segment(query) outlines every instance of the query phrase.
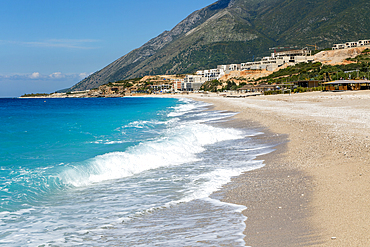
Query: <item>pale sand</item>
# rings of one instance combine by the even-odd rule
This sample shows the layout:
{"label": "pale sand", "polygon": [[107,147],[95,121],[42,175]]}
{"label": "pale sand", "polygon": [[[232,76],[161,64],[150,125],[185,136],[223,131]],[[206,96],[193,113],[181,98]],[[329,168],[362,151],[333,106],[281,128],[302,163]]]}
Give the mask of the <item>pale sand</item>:
{"label": "pale sand", "polygon": [[[243,98],[225,98],[217,96],[203,97],[199,95],[189,95],[195,99],[213,103],[217,109],[239,112],[236,118],[248,125],[263,126],[280,136],[287,136],[288,142],[279,146],[276,152],[262,157],[266,164],[265,168],[246,173],[232,181],[235,182],[224,187],[228,191],[225,200],[245,205],[249,208],[244,213],[248,218],[246,222],[247,228],[245,232],[247,245],[256,246],[370,246],[370,91],[336,93],[318,92],[292,95],[262,96]],[[271,134],[265,138],[275,138]]]}

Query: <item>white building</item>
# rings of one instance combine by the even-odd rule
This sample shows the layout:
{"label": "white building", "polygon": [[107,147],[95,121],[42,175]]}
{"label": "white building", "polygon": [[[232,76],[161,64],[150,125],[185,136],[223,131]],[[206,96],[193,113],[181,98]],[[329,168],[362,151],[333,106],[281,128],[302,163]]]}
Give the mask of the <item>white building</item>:
{"label": "white building", "polygon": [[182,91],[182,86],[184,82],[184,79],[173,79],[171,80],[172,84],[172,91],[177,92]]}
{"label": "white building", "polygon": [[186,75],[181,87],[181,91],[199,91],[200,88],[205,82],[214,80],[218,80],[223,76],[225,75],[225,71],[224,68],[216,68],[218,69],[201,70],[196,72],[196,75]]}
{"label": "white building", "polygon": [[[314,61],[310,51],[307,48],[299,50],[293,50],[275,53],[272,53],[270,57],[264,57],[261,61],[253,62],[249,62],[240,64],[218,65],[217,69],[201,70],[196,72],[196,75],[186,75],[184,82],[181,83],[181,91],[199,91],[200,87],[207,81],[218,80],[226,74],[230,73],[231,71],[252,70],[264,70],[272,71],[283,65],[287,63],[294,64],[305,62],[310,62]],[[173,88],[176,88],[175,84]]]}
{"label": "white building", "polygon": [[370,45],[370,40],[359,40],[358,42],[358,46],[365,46]]}
{"label": "white building", "polygon": [[240,71],[241,69],[241,64],[232,64],[228,65],[228,71]]}
{"label": "white building", "polygon": [[358,42],[348,42],[345,44],[347,49],[348,48],[358,47]]}
{"label": "white building", "polygon": [[154,91],[158,92],[159,91],[170,91],[172,86],[171,84],[162,84],[160,85],[151,85],[150,88]]}
{"label": "white building", "polygon": [[223,76],[225,75],[225,71],[222,69],[212,69],[208,70],[204,70],[198,71],[195,73],[198,75],[200,75],[206,79],[203,80],[207,81],[218,80]]}
{"label": "white building", "polygon": [[309,50],[306,48],[307,49],[295,50],[286,51],[282,52],[272,53],[270,57],[264,57],[261,61],[242,63],[241,65],[241,69],[244,70],[264,70],[273,71],[279,67],[287,63],[297,64],[298,63],[307,62],[305,63],[310,62],[314,60]]}
{"label": "white building", "polygon": [[186,75],[186,76],[183,83],[182,82],[181,90],[184,91],[199,91],[200,87],[206,82],[206,77],[204,77],[201,75]]}
{"label": "white building", "polygon": [[344,44],[334,44],[332,48],[332,50],[345,49],[346,47],[346,45]]}
{"label": "white building", "polygon": [[231,72],[232,71],[238,71],[242,70],[241,65],[242,64],[231,64],[227,65],[218,65],[217,68],[219,70],[221,70],[225,73],[223,74],[227,74]]}
{"label": "white building", "polygon": [[332,48],[332,50],[344,49],[358,47],[365,46],[369,46],[370,44],[370,40],[360,40],[356,42],[347,42],[343,44],[334,44]]}

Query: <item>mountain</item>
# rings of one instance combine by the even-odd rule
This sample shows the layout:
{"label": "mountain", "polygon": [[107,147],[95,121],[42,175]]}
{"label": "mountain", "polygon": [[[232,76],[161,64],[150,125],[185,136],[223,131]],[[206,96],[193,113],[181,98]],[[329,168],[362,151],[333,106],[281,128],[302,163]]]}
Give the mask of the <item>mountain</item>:
{"label": "mountain", "polygon": [[151,40],[139,48],[134,50],[86,78],[66,91],[74,91],[95,88],[103,84],[129,78],[141,77],[145,75],[192,73],[200,69],[213,68],[220,64],[240,63],[256,59],[269,54],[269,48],[276,46],[282,46],[295,45],[299,46],[316,45],[320,47],[331,47],[333,43],[370,39],[370,2],[366,0],[219,0],[213,4],[193,13],[177,25],[170,31],[166,31]]}

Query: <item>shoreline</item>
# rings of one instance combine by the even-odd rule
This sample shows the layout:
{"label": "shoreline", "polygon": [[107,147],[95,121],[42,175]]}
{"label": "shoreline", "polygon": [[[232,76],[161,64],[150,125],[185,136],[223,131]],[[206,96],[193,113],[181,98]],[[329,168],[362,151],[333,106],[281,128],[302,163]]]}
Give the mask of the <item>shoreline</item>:
{"label": "shoreline", "polygon": [[[225,193],[225,201],[246,206],[249,208],[242,213],[249,218],[246,222],[245,239],[247,246],[366,246],[370,241],[370,227],[368,223],[370,219],[370,167],[370,157],[369,153],[370,143],[370,91],[360,91],[358,92],[326,93],[319,92],[291,95],[264,96],[249,98],[235,99],[215,97],[188,96],[193,99],[212,103],[216,109],[238,112],[235,118],[246,125],[260,126],[278,135],[286,135],[288,142],[278,145],[276,151],[257,158],[265,161],[265,167],[242,174],[222,189]],[[267,139],[275,134],[266,134]]]}
{"label": "shoreline", "polygon": [[212,94],[208,95],[148,96],[151,97],[190,98],[194,100],[212,103],[215,110],[238,112],[232,124],[263,129],[264,134],[257,138],[266,138],[266,142],[272,141],[281,143],[274,152],[256,158],[264,161],[265,166],[259,169],[243,173],[215,193],[222,193],[225,202],[242,205],[248,208],[242,212],[247,217],[244,242],[249,246],[367,246],[370,241],[370,206],[370,153],[370,91],[352,91],[350,92],[317,92],[287,95],[275,95],[244,98],[225,98]]}
{"label": "shoreline", "polygon": [[297,169],[289,169],[279,166],[284,158],[288,143],[288,136],[284,134],[277,134],[272,132],[266,128],[254,123],[237,118],[229,122],[225,123],[225,127],[240,128],[252,128],[264,133],[253,137],[254,141],[258,143],[262,143],[271,147],[273,151],[267,154],[257,156],[255,160],[263,161],[264,166],[258,169],[245,172],[238,176],[233,178],[231,182],[225,185],[218,191],[212,194],[222,197],[221,201],[238,205],[247,206],[242,214],[248,218],[245,222],[246,227],[243,233],[245,235],[244,240],[247,246],[303,246],[311,245],[319,242],[314,238],[315,231],[312,226],[306,224],[306,219],[309,215],[307,201],[311,197],[312,189],[309,183],[310,177]]}

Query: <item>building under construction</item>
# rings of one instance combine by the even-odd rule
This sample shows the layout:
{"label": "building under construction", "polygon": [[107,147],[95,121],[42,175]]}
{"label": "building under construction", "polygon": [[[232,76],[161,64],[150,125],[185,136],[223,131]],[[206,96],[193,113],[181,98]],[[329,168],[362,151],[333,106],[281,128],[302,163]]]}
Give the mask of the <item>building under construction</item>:
{"label": "building under construction", "polygon": [[370,40],[358,40],[360,41],[345,42],[347,43],[339,44],[335,44],[333,45],[332,50],[346,49],[350,48],[366,46],[370,46]]}
{"label": "building under construction", "polygon": [[273,71],[285,64],[292,65],[305,62],[306,63],[315,61],[311,55],[311,51],[307,48],[303,49],[294,49],[283,51],[276,52],[276,49],[273,54],[272,52],[270,57],[264,57],[261,61],[242,63],[240,68],[243,70],[264,70]]}

